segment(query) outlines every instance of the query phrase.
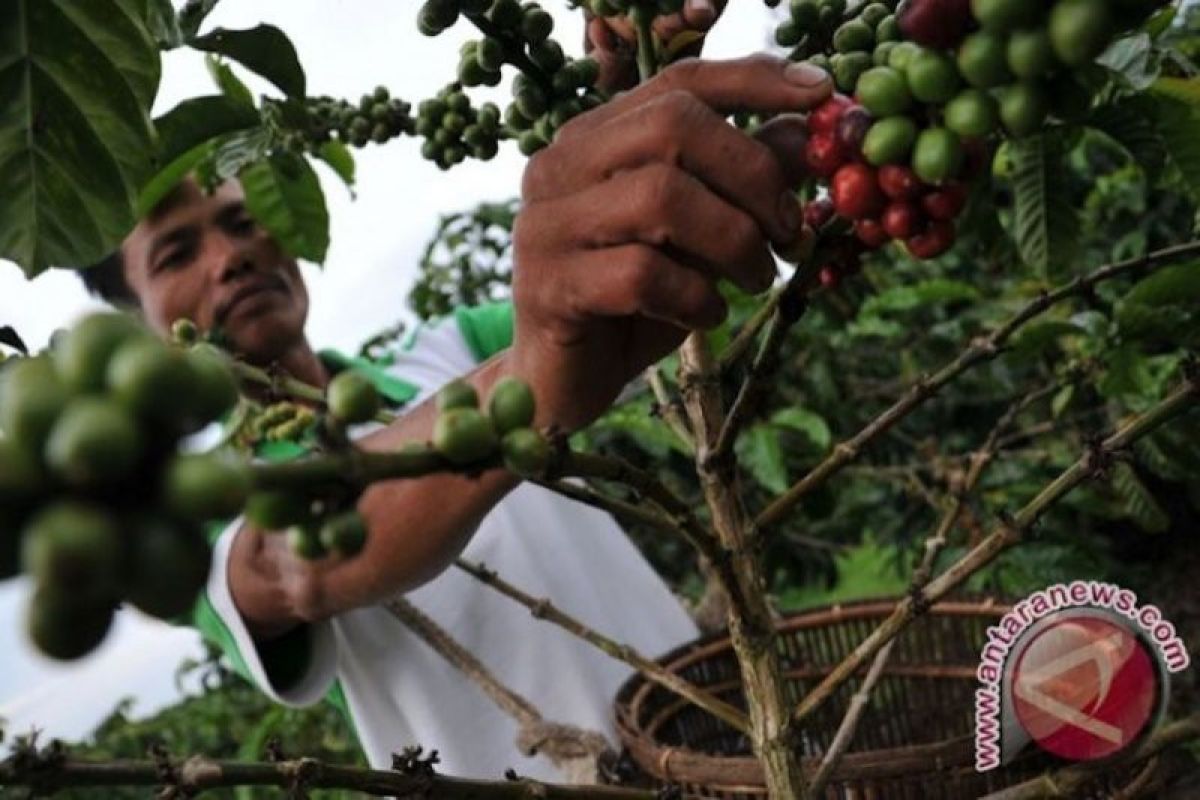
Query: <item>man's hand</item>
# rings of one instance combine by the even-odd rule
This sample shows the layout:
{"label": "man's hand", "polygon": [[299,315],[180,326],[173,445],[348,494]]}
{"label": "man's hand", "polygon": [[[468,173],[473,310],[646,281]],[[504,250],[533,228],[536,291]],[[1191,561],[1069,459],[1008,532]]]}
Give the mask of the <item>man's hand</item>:
{"label": "man's hand", "polygon": [[[599,64],[600,70],[597,87],[609,92],[628,89],[637,82],[638,74],[636,60],[636,33],[631,22],[625,17],[597,17],[586,11],[585,52]],[[666,45],[671,45],[677,38],[690,32],[697,33],[682,45],[675,56],[680,57],[700,55],[705,36],[724,10],[727,0],[685,0],[682,11],[677,14],[660,16],[654,22],[653,30],[658,39]]]}
{"label": "man's hand", "polygon": [[[516,326],[510,368],[533,386],[538,402],[538,425],[553,423],[572,431],[602,414],[629,380],[679,346],[689,331],[711,329],[723,321],[727,310],[716,283],[724,278],[753,293],[766,290],[776,275],[768,242],[788,244],[800,233],[800,209],[792,190],[794,175],[768,145],[730,126],[723,116],[736,109],[764,112],[797,112],[819,104],[833,91],[827,74],[817,68],[764,56],[725,62],[679,61],[651,81],[572,121],[527,166],[522,186],[523,206],[514,229]],[[788,147],[784,159],[799,162],[801,147]],[[774,129],[771,144],[797,140]]]}

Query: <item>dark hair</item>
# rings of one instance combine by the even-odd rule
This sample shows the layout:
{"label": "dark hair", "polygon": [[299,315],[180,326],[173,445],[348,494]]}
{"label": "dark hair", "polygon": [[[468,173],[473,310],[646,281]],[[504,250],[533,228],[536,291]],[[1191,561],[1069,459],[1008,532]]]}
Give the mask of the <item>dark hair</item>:
{"label": "dark hair", "polygon": [[91,294],[99,297],[112,305],[136,308],[139,304],[138,298],[126,281],[124,273],[124,260],[121,251],[117,250],[97,263],[78,272],[79,276],[84,285]]}

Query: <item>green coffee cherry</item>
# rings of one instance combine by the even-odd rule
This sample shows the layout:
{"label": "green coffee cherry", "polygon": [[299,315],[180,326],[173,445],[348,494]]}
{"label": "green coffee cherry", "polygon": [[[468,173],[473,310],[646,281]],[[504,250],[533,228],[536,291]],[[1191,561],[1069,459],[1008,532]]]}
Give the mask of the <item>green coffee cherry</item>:
{"label": "green coffee cherry", "polygon": [[221,350],[207,343],[201,343],[190,348],[185,357],[192,376],[192,387],[190,395],[185,402],[198,428],[200,424],[216,421],[237,403],[238,391],[228,356]]}
{"label": "green coffee cherry", "polygon": [[[76,324],[63,338],[61,344],[53,353],[54,362],[65,385],[71,392],[102,392],[105,387],[105,373],[110,358],[121,345],[135,337],[149,337],[148,332],[128,315],[120,313],[98,313],[89,315]],[[194,324],[191,329],[194,337]]]}
{"label": "green coffee cherry", "polygon": [[472,385],[461,379],[456,379],[446,384],[438,393],[436,399],[436,407],[440,413],[454,408],[466,408],[477,409],[479,405],[478,394]]}
{"label": "green coffee cherry", "polygon": [[1057,61],[1049,33],[1043,27],[1029,30],[1015,31],[1010,35],[1007,47],[1007,59],[1008,65],[1013,74],[1022,79],[1032,79],[1041,77],[1051,72],[1057,66]]}
{"label": "green coffee cherry", "polygon": [[944,104],[954,97],[959,87],[960,77],[955,64],[946,54],[931,49],[923,48],[911,58],[905,69],[905,76],[912,96],[921,102],[935,104]]}
{"label": "green coffee cherry", "polygon": [[487,15],[490,20],[498,26],[505,29],[515,28],[521,24],[523,17],[523,11],[517,0],[495,0]]}
{"label": "green coffee cherry", "polygon": [[142,455],[143,442],[141,433],[134,419],[122,406],[105,397],[83,396],[71,401],[54,425],[47,440],[45,457],[47,465],[67,483],[77,487],[93,487],[118,482],[130,473]]}
{"label": "green coffee cherry", "polygon": [[211,551],[200,530],[158,516],[146,515],[131,521],[132,533],[131,556],[126,596],[135,607],[159,619],[170,620],[191,610],[208,579],[211,561]]}
{"label": "green coffee cherry", "polygon": [[1005,128],[1011,136],[1018,138],[1029,136],[1041,130],[1050,111],[1049,94],[1039,82],[1024,82],[1006,87],[999,93],[999,117]]}
{"label": "green coffee cherry", "polygon": [[1108,45],[1115,31],[1115,23],[1109,3],[1105,0],[1059,0],[1051,10],[1048,29],[1055,53],[1064,64],[1074,67],[1081,66],[1094,60]]}
{"label": "green coffee cherry", "polygon": [[1035,26],[1044,11],[1044,0],[971,0],[972,14],[984,29],[1004,33],[1017,29]]}
{"label": "green coffee cherry", "polygon": [[308,521],[311,516],[309,501],[305,497],[289,492],[273,490],[255,492],[249,496],[245,509],[246,519],[257,527],[264,530],[279,530]]}
{"label": "green coffee cherry", "polygon": [[537,44],[548,39],[552,32],[554,24],[551,15],[542,9],[533,8],[526,12],[521,22],[521,32],[524,39],[531,44]]}
{"label": "green coffee cherry", "polygon": [[361,373],[349,370],[338,374],[330,383],[326,392],[326,400],[331,414],[342,423],[350,425],[371,421],[381,408],[382,402],[379,394],[373,383]]}
{"label": "green coffee cherry", "polygon": [[432,441],[436,451],[453,464],[461,466],[468,465],[491,456],[496,451],[497,443],[496,434],[489,420],[475,408],[457,407],[446,410],[439,414],[434,426]]}
{"label": "green coffee cherry", "polygon": [[999,120],[998,106],[991,94],[979,89],[969,89],[961,92],[944,108],[944,121],[947,128],[963,137],[981,137],[990,133],[997,127]]}
{"label": "green coffee cherry", "polygon": [[251,484],[250,477],[242,464],[210,454],[180,456],[173,459],[166,469],[163,481],[163,505],[173,514],[183,519],[199,522],[231,518],[240,512],[247,501]]}
{"label": "green coffee cherry", "polygon": [[70,592],[82,602],[95,603],[115,599],[123,560],[120,534],[111,516],[97,506],[66,499],[49,505],[32,518],[25,530],[22,557],[24,571],[40,585]]}
{"label": "green coffee cherry", "polygon": [[836,51],[843,54],[867,51],[871,50],[875,43],[873,28],[860,19],[854,19],[843,24],[835,32],[833,38],[833,45]]}
{"label": "green coffee cherry", "polygon": [[26,611],[26,629],[30,639],[40,652],[51,658],[64,661],[78,659],[95,649],[106,637],[114,615],[113,605],[93,604],[80,600],[72,591],[39,586],[31,596]]}
{"label": "green coffee cherry", "polygon": [[873,67],[872,56],[864,51],[846,54],[838,54],[832,63],[834,80],[840,90],[847,93],[852,93],[861,75]]}
{"label": "green coffee cherry", "polygon": [[872,125],[863,141],[862,152],[868,162],[876,166],[901,163],[908,159],[917,137],[917,125],[911,118],[906,116],[895,116],[879,120]]}
{"label": "green coffee cherry", "polygon": [[12,441],[29,452],[40,454],[47,436],[68,401],[68,392],[48,357],[23,358],[8,366],[0,376],[0,426]]}
{"label": "green coffee cherry", "polygon": [[501,436],[517,428],[527,427],[532,424],[535,410],[535,400],[530,387],[524,382],[509,375],[497,382],[490,395],[488,410],[490,419],[495,430]]}
{"label": "green coffee cherry", "polygon": [[907,110],[912,100],[904,75],[891,67],[882,66],[870,69],[862,74],[857,84],[856,92],[863,106],[876,117],[885,117],[900,114]]}
{"label": "green coffee cherry", "polygon": [[921,132],[916,141],[913,152],[913,170],[926,183],[938,184],[956,177],[961,169],[964,157],[961,141],[956,134],[946,128],[930,128]]}
{"label": "green coffee cherry", "polygon": [[171,427],[178,427],[182,415],[179,405],[191,393],[194,373],[182,353],[154,340],[136,339],[123,344],[112,357],[106,373],[108,388],[115,398],[130,411],[141,418]]}
{"label": "green coffee cherry", "polygon": [[1006,84],[1014,78],[1008,67],[1007,45],[1004,37],[993,32],[979,31],[968,36],[961,45],[957,55],[957,65],[966,82],[977,88],[990,88]]}
{"label": "green coffee cherry", "polygon": [[536,65],[547,71],[552,73],[561,69],[565,62],[565,57],[560,45],[553,40],[547,39],[530,47],[530,57]]}
{"label": "green coffee cherry", "polygon": [[549,445],[543,437],[529,428],[518,428],[505,434],[500,445],[506,467],[515,474],[525,477],[535,477],[542,473],[549,462],[550,454]]}
{"label": "green coffee cherry", "polygon": [[368,532],[365,521],[356,510],[328,518],[321,526],[318,536],[323,549],[342,557],[351,557],[361,552],[367,540]]}

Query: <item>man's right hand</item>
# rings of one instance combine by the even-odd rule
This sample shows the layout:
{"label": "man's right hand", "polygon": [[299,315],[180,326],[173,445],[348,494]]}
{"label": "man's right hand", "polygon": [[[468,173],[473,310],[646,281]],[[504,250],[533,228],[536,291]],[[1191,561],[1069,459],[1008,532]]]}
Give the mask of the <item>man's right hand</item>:
{"label": "man's right hand", "polygon": [[531,383],[538,400],[538,425],[555,424],[570,431],[586,425],[604,411],[631,379],[678,347],[689,332],[719,326],[727,310],[716,283],[724,278],[753,293],[766,290],[776,275],[769,243],[787,244],[800,234],[801,212],[790,185],[801,147],[777,154],[766,142],[796,142],[803,129],[790,136],[750,137],[726,122],[725,115],[736,110],[783,113],[804,111],[824,101],[833,91],[828,75],[816,68],[764,55],[725,62],[689,60],[676,63],[648,82],[567,124],[551,145],[533,157],[524,174],[521,209],[514,232],[514,273],[515,333],[509,369]]}

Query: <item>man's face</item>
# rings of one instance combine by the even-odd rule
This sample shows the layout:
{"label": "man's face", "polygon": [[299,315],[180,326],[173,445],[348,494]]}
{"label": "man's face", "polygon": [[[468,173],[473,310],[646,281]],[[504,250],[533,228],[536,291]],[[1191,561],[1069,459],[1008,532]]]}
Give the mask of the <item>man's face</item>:
{"label": "man's face", "polygon": [[230,180],[209,196],[191,180],[185,182],[127,237],[122,247],[125,279],[137,297],[145,319],[154,329],[165,334],[176,319],[189,318],[203,330],[218,328],[225,334],[232,350],[254,363],[266,364],[278,359],[301,340],[308,309],[308,296],[295,260],[285,255],[275,241],[251,218],[245,208],[240,184]]}

